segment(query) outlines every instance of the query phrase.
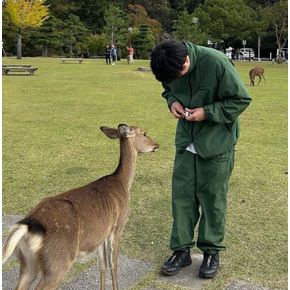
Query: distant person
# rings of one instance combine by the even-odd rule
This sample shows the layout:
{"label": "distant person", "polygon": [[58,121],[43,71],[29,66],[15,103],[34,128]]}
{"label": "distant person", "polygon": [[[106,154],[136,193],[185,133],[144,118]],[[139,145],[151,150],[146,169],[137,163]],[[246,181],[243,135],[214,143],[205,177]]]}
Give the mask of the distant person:
{"label": "distant person", "polygon": [[239,58],[240,60],[244,60],[244,55],[240,50],[239,52]]}
{"label": "distant person", "polygon": [[111,48],[107,45],[104,53],[105,55],[106,62],[107,66],[109,63],[111,66]]}
{"label": "distant person", "polygon": [[129,47],[127,47],[128,56],[127,57],[128,64],[131,63],[135,62],[134,61],[134,57],[133,59],[134,54],[134,50],[132,46],[130,44]]}
{"label": "distant person", "polygon": [[236,61],[239,61],[239,56],[240,52],[238,48],[236,51],[235,57]]}
{"label": "distant person", "polygon": [[117,50],[115,46],[113,44],[111,47],[112,64],[113,65],[117,64],[116,63],[117,57]]}

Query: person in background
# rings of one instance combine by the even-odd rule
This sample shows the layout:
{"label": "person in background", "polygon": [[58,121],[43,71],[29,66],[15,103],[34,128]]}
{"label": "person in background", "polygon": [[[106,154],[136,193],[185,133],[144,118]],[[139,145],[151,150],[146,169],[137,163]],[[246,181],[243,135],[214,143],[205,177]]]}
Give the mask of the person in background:
{"label": "person in background", "polygon": [[117,56],[117,51],[116,47],[112,44],[111,49],[112,63],[112,65],[115,65],[116,64]]}
{"label": "person in background", "polygon": [[107,66],[109,63],[111,66],[111,48],[107,45],[105,49],[104,55],[105,55],[106,62]]}
{"label": "person in background", "polygon": [[132,46],[130,44],[128,48],[127,46],[127,51],[128,53],[127,58],[128,64],[131,63],[135,62],[134,61],[134,57],[133,59],[134,54],[134,50]]}
{"label": "person in background", "polygon": [[250,105],[251,99],[232,62],[225,54],[213,49],[195,45],[189,42],[167,41],[161,43],[155,47],[151,54],[151,68],[157,80],[161,82],[164,88],[162,95],[166,100],[169,110],[178,121],[175,140],[176,152],[172,180],[172,206],[173,220],[170,247],[173,252],[172,256],[165,262],[161,269],[161,274],[168,276],[176,275],[182,267],[192,264],[190,249],[195,245],[194,236],[194,230],[199,221],[197,242],[197,246],[203,253],[203,261],[200,267],[199,276],[203,278],[211,278],[216,275],[219,267],[219,252],[225,249],[223,242],[225,231],[228,184],[234,164],[235,145],[239,136],[239,115]]}

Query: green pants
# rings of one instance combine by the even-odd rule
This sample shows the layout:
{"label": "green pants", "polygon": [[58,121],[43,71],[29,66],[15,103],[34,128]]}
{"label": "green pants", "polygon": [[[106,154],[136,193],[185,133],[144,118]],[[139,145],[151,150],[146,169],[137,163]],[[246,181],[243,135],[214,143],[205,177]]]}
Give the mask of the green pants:
{"label": "green pants", "polygon": [[226,215],[227,195],[229,179],[234,165],[234,148],[226,152],[213,158],[204,159],[199,156],[188,151],[178,152],[176,154],[173,173],[172,186],[172,202],[173,222],[170,247],[173,251],[186,247],[194,247],[193,237],[195,226],[199,223],[197,242],[197,247],[202,251],[212,254],[225,248],[222,244],[224,237]]}

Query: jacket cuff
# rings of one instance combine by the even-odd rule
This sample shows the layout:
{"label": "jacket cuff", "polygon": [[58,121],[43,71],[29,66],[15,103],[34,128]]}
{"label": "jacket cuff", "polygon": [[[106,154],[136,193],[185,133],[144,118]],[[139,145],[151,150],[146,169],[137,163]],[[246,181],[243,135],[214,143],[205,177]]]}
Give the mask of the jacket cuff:
{"label": "jacket cuff", "polygon": [[203,109],[204,109],[205,117],[206,119],[211,120],[212,120],[212,114],[210,109],[209,106],[204,106]]}
{"label": "jacket cuff", "polygon": [[171,107],[174,102],[178,102],[177,101],[175,98],[171,97],[169,98],[168,98],[167,102],[169,110],[171,111]]}

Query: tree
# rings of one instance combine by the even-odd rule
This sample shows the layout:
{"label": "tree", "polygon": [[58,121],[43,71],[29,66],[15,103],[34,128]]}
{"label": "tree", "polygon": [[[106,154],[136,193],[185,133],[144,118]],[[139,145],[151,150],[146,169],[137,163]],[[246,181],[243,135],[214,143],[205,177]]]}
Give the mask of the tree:
{"label": "tree", "polygon": [[187,0],[187,5],[186,3],[187,8],[187,12],[188,11],[191,13],[196,9],[199,4],[203,4],[204,2],[204,0]]}
{"label": "tree", "polygon": [[90,34],[87,38],[88,44],[88,48],[90,53],[94,55],[103,55],[105,46],[107,45],[108,41],[108,36],[104,34],[97,35],[95,34]]}
{"label": "tree", "polygon": [[223,40],[236,39],[240,40],[247,39],[251,38],[253,27],[253,19],[255,18],[255,14],[254,10],[250,7],[244,4],[243,0],[205,0],[203,4],[199,5],[196,9],[193,14],[199,19],[200,27],[203,32],[207,34],[209,40],[214,42],[218,42]]}
{"label": "tree", "polygon": [[64,26],[62,30],[62,44],[64,47],[68,52],[71,58],[76,53],[80,53],[87,49],[87,44],[86,39],[87,41],[88,30],[80,20],[79,17],[73,14],[70,14],[67,20],[63,22]]}
{"label": "tree", "polygon": [[78,11],[73,14],[77,14],[79,16],[81,21],[83,21],[88,28],[91,29],[94,34],[99,33],[101,33],[105,24],[104,15],[109,6],[109,1],[105,0],[88,0],[84,1],[76,1],[79,3],[80,7]]}
{"label": "tree", "polygon": [[12,52],[16,49],[15,44],[15,39],[17,39],[18,30],[16,26],[12,23],[10,16],[7,12],[8,11],[4,10],[2,16],[2,32],[3,48],[5,51],[6,52]]}
{"label": "tree", "polygon": [[18,29],[17,53],[17,59],[20,59],[22,55],[21,48],[22,45],[21,40],[21,29],[40,27],[43,23],[48,17],[48,8],[45,4],[43,0],[7,0],[5,6],[5,10],[10,16],[12,22]]}
{"label": "tree", "polygon": [[186,9],[186,0],[169,0],[169,2],[171,6],[174,10],[177,10],[182,11]]}
{"label": "tree", "polygon": [[31,43],[33,48],[36,48],[36,50],[41,50],[42,57],[43,56],[48,56],[48,53],[49,49],[59,50],[62,44],[62,33],[61,29],[64,25],[62,21],[54,16],[50,16],[48,20],[46,20],[40,28],[36,30],[31,31],[29,35],[29,39]]}
{"label": "tree", "polygon": [[190,14],[186,11],[184,11],[179,14],[178,19],[174,22],[173,27],[174,31],[173,34],[175,38],[181,41],[190,41],[196,44],[202,44],[206,43],[206,36],[201,30],[199,26],[198,19],[192,14]]}
{"label": "tree", "polygon": [[[160,29],[162,24],[162,29],[169,30],[170,28],[171,22],[171,18],[170,15],[172,10],[171,8],[168,0],[158,0],[160,1],[152,0],[138,0],[140,1],[135,1],[135,5],[138,5],[137,4],[143,8],[140,9],[145,9],[148,18],[156,20],[160,23]],[[149,24],[151,23],[145,23],[149,25],[150,25],[151,29],[153,31],[154,35],[155,33],[152,29],[153,27]],[[128,1],[132,4],[134,2],[130,1]]]}
{"label": "tree", "polygon": [[52,14],[56,17],[60,19],[65,19],[71,14],[77,14],[77,12],[80,8],[80,4],[78,3],[81,1],[62,0],[46,0],[46,2],[48,5]]}
{"label": "tree", "polygon": [[104,28],[104,31],[106,34],[111,36],[111,43],[113,44],[118,43],[119,39],[124,37],[124,33],[125,35],[129,26],[127,16],[123,10],[122,10],[117,6],[111,4],[108,8],[105,13],[104,19],[106,24]]}
{"label": "tree", "polygon": [[141,25],[145,25],[149,27],[155,38],[156,39],[161,32],[162,30],[160,22],[155,19],[150,18],[145,8],[141,5],[135,4],[133,5],[129,4],[128,6],[130,21],[130,25],[134,27],[141,27]]}
{"label": "tree", "polygon": [[272,5],[267,6],[264,10],[265,14],[269,22],[269,27],[273,29],[274,29],[275,32],[277,45],[278,49],[277,62],[279,63],[283,62],[282,57],[282,50],[286,43],[288,39],[288,0],[281,0],[279,1],[278,1]]}
{"label": "tree", "polygon": [[264,12],[262,7],[264,7],[264,5],[259,5],[257,4],[253,7],[255,7],[256,16],[254,20],[253,18],[253,32],[258,39],[258,58],[260,58],[260,54],[261,40],[266,34],[268,24],[264,15]]}
{"label": "tree", "polygon": [[143,24],[139,27],[139,31],[136,36],[133,40],[135,46],[135,50],[137,57],[143,58],[147,59],[155,44],[155,41],[154,36],[148,25],[144,24]]}

